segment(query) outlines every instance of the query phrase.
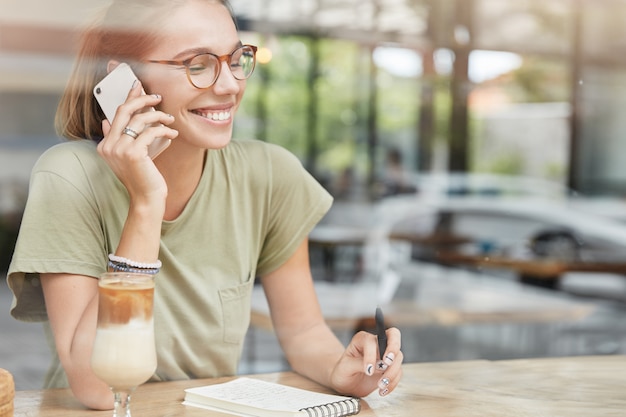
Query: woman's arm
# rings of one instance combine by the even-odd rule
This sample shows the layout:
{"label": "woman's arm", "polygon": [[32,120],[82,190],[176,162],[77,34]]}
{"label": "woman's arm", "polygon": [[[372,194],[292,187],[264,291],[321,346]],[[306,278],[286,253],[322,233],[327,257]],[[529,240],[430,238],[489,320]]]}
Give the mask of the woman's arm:
{"label": "woman's arm", "polygon": [[[91,277],[68,274],[42,274],[41,281],[46,304],[47,313],[54,336],[56,348],[62,365],[67,375],[69,384],[76,398],[88,407],[96,409],[109,409],[113,407],[113,398],[110,390],[92,371],[90,362],[96,330],[98,303],[98,279]],[[117,251],[119,255],[135,260],[153,260],[157,258],[160,238],[160,226],[163,213],[158,204],[134,204],[132,202],[121,237]],[[102,259],[104,265],[108,260]]]}
{"label": "woman's arm", "polygon": [[[97,147],[98,152],[128,191],[130,201],[128,213],[115,254],[138,262],[153,262],[158,258],[162,220],[165,212],[168,193],[166,181],[149,156],[147,147],[156,137],[175,138],[178,132],[165,126],[173,122],[173,117],[159,111],[143,112],[143,108],[156,106],[161,100],[161,96],[141,94],[141,87],[139,83],[130,91],[126,102],[119,107],[112,124],[105,119],[102,124],[104,137]],[[91,355],[96,332],[98,303],[97,292],[97,278],[61,273],[57,274],[42,274],[41,279],[47,312],[60,361],[67,375],[70,386],[77,399],[90,408],[109,409],[113,407],[113,397],[107,385],[96,377],[91,368]],[[124,134],[123,130],[128,125],[141,132],[136,139]],[[104,258],[101,264],[106,265],[108,259]]]}
{"label": "woman's arm", "polygon": [[67,376],[70,387],[76,398],[88,407],[96,409],[110,409],[113,405],[113,397],[109,387],[93,373],[90,363],[92,350],[96,331],[98,301],[97,296],[97,279],[84,276],[64,274],[42,274],[41,281],[48,315],[58,355]]}
{"label": "woman's arm", "polygon": [[[97,278],[67,274],[42,274],[41,280],[49,319],[60,361],[67,375],[70,386],[77,399],[90,408],[99,409],[109,409],[113,407],[113,397],[107,385],[93,373],[90,362],[96,330],[98,303]],[[105,120],[102,127],[106,136],[97,149],[125,185],[130,195],[130,203],[128,213],[116,252],[117,255],[140,262],[152,262],[158,258],[161,226],[164,213],[167,190],[165,182],[151,160],[134,154],[141,154],[142,149],[137,150],[134,143],[119,144],[114,141],[120,135],[111,132],[111,128]],[[134,98],[132,105],[139,108],[146,97]],[[106,265],[107,259],[101,259]]]}
{"label": "woman's arm", "polygon": [[339,359],[344,351],[344,347],[327,326],[322,315],[314,289],[308,261],[308,243],[306,239],[291,258],[277,270],[263,277],[262,282],[270,307],[271,315],[276,334],[288,361],[294,370],[307,376],[325,385],[329,385],[332,366],[320,366],[320,364],[335,364]]}
{"label": "woman's arm", "polygon": [[[366,332],[360,332],[355,336],[346,350],[342,344],[326,324],[321,312],[314,288],[310,270],[308,252],[308,241],[305,239],[291,258],[277,270],[263,277],[262,282],[270,307],[273,324],[280,343],[290,364],[295,371],[339,392],[351,395],[366,396],[378,387],[383,395],[394,389],[401,377],[402,352],[400,350],[400,335],[397,329],[388,329],[388,353],[392,353],[393,362],[388,363],[384,374],[376,372],[377,341],[375,336]],[[380,383],[384,376],[390,381],[385,385]]]}

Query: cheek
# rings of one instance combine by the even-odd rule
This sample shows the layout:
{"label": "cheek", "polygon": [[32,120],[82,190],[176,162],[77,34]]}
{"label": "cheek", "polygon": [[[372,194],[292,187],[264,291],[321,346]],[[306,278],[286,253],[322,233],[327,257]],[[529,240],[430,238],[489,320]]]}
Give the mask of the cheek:
{"label": "cheek", "polygon": [[185,95],[189,96],[189,94],[186,83],[186,78],[181,78],[177,72],[170,72],[165,74],[158,73],[154,73],[142,79],[142,83],[147,94],[157,94],[162,97],[162,101],[156,108],[167,113],[174,114],[176,107],[185,101]]}
{"label": "cheek", "polygon": [[242,86],[236,95],[237,99],[237,108],[238,110],[241,105],[242,100],[243,100],[246,89],[246,83],[243,83]]}
{"label": "cheek", "polygon": [[179,89],[162,89],[157,92],[162,96],[162,101],[156,108],[168,114],[174,115],[176,117],[181,114],[185,114],[187,110],[186,103],[188,103],[194,98],[187,94],[186,94]]}

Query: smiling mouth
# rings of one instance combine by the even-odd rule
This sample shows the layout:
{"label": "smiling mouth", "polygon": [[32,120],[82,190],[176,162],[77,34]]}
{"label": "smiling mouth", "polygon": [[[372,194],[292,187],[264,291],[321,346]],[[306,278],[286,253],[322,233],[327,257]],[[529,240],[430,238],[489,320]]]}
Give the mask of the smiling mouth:
{"label": "smiling mouth", "polygon": [[192,113],[201,117],[214,121],[225,121],[231,118],[231,110],[217,111],[212,112],[210,111],[191,110],[191,114]]}

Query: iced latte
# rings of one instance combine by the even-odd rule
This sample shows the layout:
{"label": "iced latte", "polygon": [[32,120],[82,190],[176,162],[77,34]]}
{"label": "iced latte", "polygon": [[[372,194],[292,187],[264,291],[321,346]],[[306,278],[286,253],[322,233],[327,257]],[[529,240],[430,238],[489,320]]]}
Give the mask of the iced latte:
{"label": "iced latte", "polygon": [[99,279],[99,298],[97,331],[91,361],[92,368],[96,375],[114,389],[123,390],[130,390],[148,380],[156,370],[156,357],[154,337],[153,308],[154,281],[151,275],[116,273],[108,273]]}

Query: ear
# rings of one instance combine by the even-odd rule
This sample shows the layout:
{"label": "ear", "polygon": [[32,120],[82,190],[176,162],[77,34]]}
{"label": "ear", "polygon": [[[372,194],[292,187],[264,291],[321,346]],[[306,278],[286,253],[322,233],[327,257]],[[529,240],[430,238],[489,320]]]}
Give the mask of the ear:
{"label": "ear", "polygon": [[109,73],[115,69],[120,63],[119,61],[115,60],[109,60],[107,64],[107,72]]}

